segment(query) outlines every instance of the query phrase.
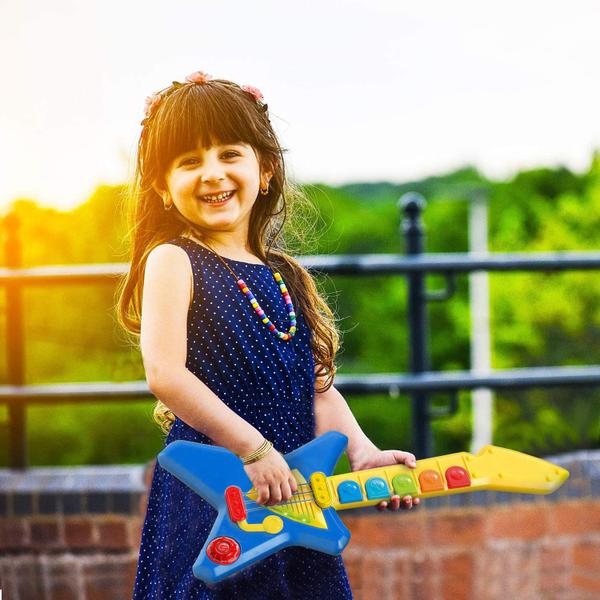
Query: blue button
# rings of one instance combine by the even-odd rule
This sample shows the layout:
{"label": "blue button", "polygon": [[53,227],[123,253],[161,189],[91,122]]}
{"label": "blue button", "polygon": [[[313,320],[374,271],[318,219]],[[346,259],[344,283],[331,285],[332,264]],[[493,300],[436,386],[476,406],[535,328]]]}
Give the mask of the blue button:
{"label": "blue button", "polygon": [[341,503],[345,503],[358,502],[363,500],[363,496],[359,485],[354,481],[348,480],[339,484],[337,490],[340,502]]}
{"label": "blue button", "polygon": [[372,477],[367,481],[365,487],[368,500],[386,498],[390,497],[389,489],[387,483],[383,478],[379,477]]}

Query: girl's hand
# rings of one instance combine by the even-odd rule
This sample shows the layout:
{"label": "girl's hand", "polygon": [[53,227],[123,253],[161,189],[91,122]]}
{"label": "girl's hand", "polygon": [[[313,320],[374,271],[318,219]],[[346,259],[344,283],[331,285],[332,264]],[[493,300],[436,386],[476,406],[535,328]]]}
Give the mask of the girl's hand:
{"label": "girl's hand", "polygon": [[[361,470],[397,464],[404,464],[410,468],[416,468],[416,460],[414,455],[408,452],[397,450],[379,450],[375,445],[370,445],[358,452],[350,459],[350,463],[352,471]],[[399,495],[393,495],[389,501],[383,501],[376,505],[377,510],[382,511],[387,508],[393,511],[397,511],[400,507],[404,509],[410,509],[420,503],[420,499],[409,495],[405,496],[401,499]]]}
{"label": "girl's hand", "polygon": [[253,463],[243,466],[246,472],[258,494],[255,502],[268,506],[276,504],[282,501],[288,501],[297,490],[297,483],[282,455],[273,448],[263,458]]}

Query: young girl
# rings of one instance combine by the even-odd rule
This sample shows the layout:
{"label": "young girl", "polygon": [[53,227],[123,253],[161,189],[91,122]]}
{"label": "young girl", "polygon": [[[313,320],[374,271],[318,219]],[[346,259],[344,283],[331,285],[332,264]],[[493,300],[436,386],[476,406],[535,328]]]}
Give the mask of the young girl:
{"label": "young girl", "polygon": [[[148,386],[156,397],[155,418],[167,434],[166,444],[178,439],[222,446],[240,456],[261,504],[270,505],[291,499],[298,486],[282,456],[328,430],[339,430],[349,437],[348,456],[353,470],[398,463],[416,464],[412,454],[395,450],[381,451],[365,436],[339,392],[333,386],[338,336],[333,315],[308,272],[283,250],[282,232],[292,185],[286,182],[283,153],[270,122],[267,105],[258,89],[219,79],[198,71],[148,98],[138,150],[132,193],[135,203],[130,270],[119,299],[119,317],[125,329],[139,336]],[[233,598],[255,599],[352,598],[342,558],[298,547],[282,550],[211,589],[192,575],[192,566],[212,527],[217,512],[204,500],[157,464],[154,470],[143,531],[133,596],[135,600]],[[388,503],[382,502],[377,508],[397,510],[402,503],[397,495]],[[407,495],[401,505],[411,509],[414,500]]]}

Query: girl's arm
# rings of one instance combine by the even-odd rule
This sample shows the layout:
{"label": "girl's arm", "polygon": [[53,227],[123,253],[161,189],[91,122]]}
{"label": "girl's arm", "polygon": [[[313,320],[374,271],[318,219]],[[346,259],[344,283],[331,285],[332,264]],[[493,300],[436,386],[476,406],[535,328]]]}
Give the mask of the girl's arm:
{"label": "girl's arm", "polygon": [[223,446],[240,455],[248,454],[258,447],[264,439],[260,432],[224,404],[212,390],[186,368],[187,344],[187,314],[190,302],[192,279],[191,265],[185,252],[177,246],[164,244],[152,250],[146,263],[142,301],[142,316],[140,342],[147,382],[152,393],[158,398],[175,414],[193,428],[205,434],[219,445]]}
{"label": "girl's arm", "polygon": [[[317,388],[322,387],[323,379],[317,378],[315,385],[315,397],[314,404],[317,436],[329,430],[335,430],[345,434],[348,438],[347,453],[351,468],[354,471],[395,464],[405,464],[413,469],[416,465],[416,460],[412,453],[396,450],[379,450],[362,430],[343,396],[333,385],[325,392],[318,392]],[[419,505],[419,498],[414,499],[410,496],[404,496],[402,508],[412,508],[412,504]],[[400,497],[394,494],[389,505],[390,510],[397,510],[400,506]],[[379,511],[389,506],[385,500],[377,505]]]}
{"label": "girl's arm", "polygon": [[316,421],[316,436],[331,430],[339,431],[348,437],[347,455],[352,469],[356,470],[360,469],[361,457],[379,449],[371,441],[362,430],[343,396],[333,385],[325,392],[316,391],[322,384],[322,379],[318,379],[315,386],[315,396],[314,405]]}

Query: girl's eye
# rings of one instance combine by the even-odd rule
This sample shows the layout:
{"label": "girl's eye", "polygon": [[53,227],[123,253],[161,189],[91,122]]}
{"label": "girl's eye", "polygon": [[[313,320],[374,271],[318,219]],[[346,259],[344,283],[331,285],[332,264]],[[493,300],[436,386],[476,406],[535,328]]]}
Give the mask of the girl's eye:
{"label": "girl's eye", "polygon": [[[239,154],[239,153],[235,151],[227,151],[222,154],[222,157],[232,158],[240,155]],[[184,159],[181,164],[186,165],[193,161],[197,161],[199,159],[193,158],[187,158],[189,159]]]}

